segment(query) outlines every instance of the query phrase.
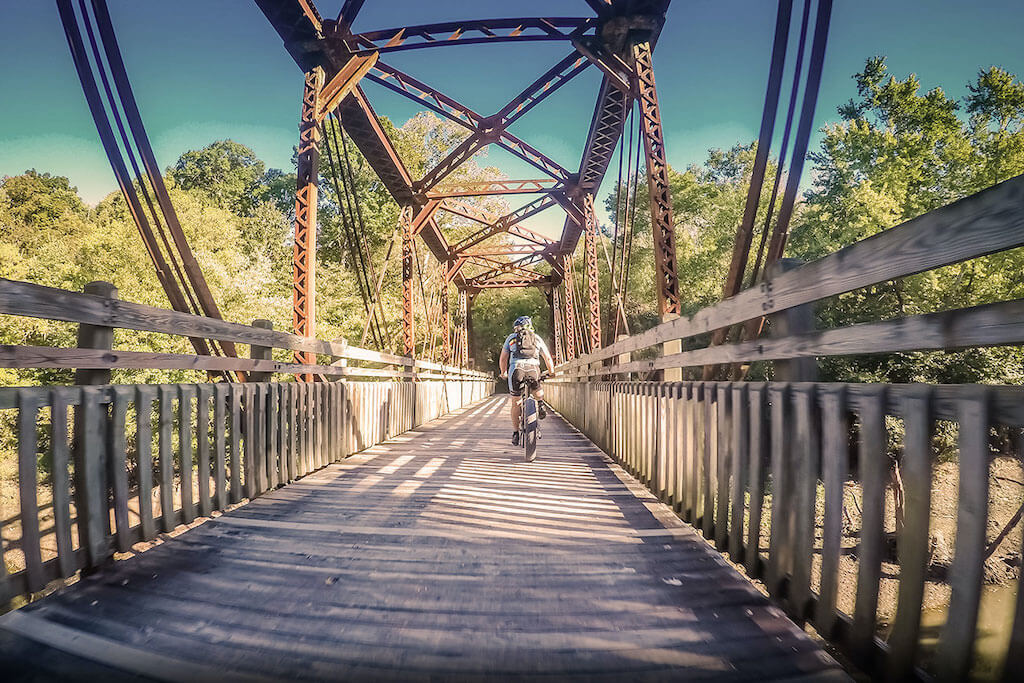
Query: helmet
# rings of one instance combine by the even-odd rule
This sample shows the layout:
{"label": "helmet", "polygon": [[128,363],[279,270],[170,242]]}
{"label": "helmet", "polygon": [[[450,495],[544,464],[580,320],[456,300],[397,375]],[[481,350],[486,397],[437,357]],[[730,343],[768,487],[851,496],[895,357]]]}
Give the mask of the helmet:
{"label": "helmet", "polygon": [[515,328],[519,328],[521,327],[528,328],[532,328],[532,319],[528,316],[520,316],[515,320],[514,325]]}

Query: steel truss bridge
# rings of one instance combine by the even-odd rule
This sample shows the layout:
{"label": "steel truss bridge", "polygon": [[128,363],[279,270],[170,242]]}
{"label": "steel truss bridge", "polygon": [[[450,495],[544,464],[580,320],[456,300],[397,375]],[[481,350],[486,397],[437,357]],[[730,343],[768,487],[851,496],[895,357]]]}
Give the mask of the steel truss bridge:
{"label": "steel truss bridge", "polygon": [[[11,610],[0,617],[0,667],[7,680],[553,680],[850,680],[844,668],[884,680],[964,680],[976,675],[1024,678],[1024,589],[1005,628],[1008,643],[994,672],[975,661],[987,550],[1021,530],[992,511],[994,458],[1019,456],[1024,410],[1021,386],[822,383],[818,361],[837,357],[1024,345],[1024,302],[1017,299],[820,330],[814,312],[844,294],[1024,247],[1024,176],[1013,178],[807,264],[784,258],[823,70],[832,6],[831,0],[779,0],[759,140],[772,140],[781,115],[782,142],[765,221],[758,221],[771,145],[759,145],[721,302],[683,317],[666,154],[651,55],[666,28],[667,0],[586,0],[588,16],[472,20],[354,32],[362,0],[345,0],[337,17],[324,17],[310,0],[256,0],[304,78],[299,134],[294,247],[294,330],[224,321],[189,245],[148,140],[105,0],[56,0],[76,69],[105,151],[168,300],[169,309],[123,301],[112,283],[91,283],[80,293],[0,278],[0,314],[78,325],[77,347],[0,345],[2,368],[74,370],[73,385],[0,387],[1,444],[16,451],[16,506],[0,523],[0,597]],[[402,344],[392,350],[318,339],[315,321],[317,212],[322,152],[332,167],[342,162],[333,127],[342,128],[401,209]],[[526,464],[508,443],[507,402],[490,375],[470,368],[471,301],[485,289],[537,286],[548,296],[559,374],[545,386],[551,407],[538,461]],[[630,250],[619,223],[637,198],[616,209],[610,288],[602,311],[595,195],[633,122],[646,177],[660,325],[630,334],[621,308]],[[480,113],[388,63],[391,53],[493,43],[564,44],[567,55],[494,113]],[[602,74],[580,164],[569,170],[512,132],[514,123],[587,68]],[[368,82],[384,87],[467,129],[466,137],[421,178],[411,176],[363,90]],[[954,552],[942,577],[932,564],[934,435],[951,424],[957,433]],[[441,356],[428,357],[413,318],[417,239],[444,268],[440,286]],[[537,170],[534,178],[452,181],[455,171],[493,144]],[[195,354],[127,351],[116,348],[114,330],[187,338]],[[112,384],[112,370],[189,370],[204,379],[176,384]],[[536,197],[505,216],[484,212],[472,199],[496,194]],[[927,592],[947,594],[948,619],[934,633],[921,620]],[[524,223],[547,209],[565,212],[564,230],[550,239]],[[369,331],[383,280],[371,264],[362,284]],[[444,213],[477,223],[475,233],[455,237],[441,228]],[[771,382],[746,381],[747,367],[770,363]],[[447,309],[450,287],[458,289],[457,326]],[[582,238],[582,273],[572,266]]]}

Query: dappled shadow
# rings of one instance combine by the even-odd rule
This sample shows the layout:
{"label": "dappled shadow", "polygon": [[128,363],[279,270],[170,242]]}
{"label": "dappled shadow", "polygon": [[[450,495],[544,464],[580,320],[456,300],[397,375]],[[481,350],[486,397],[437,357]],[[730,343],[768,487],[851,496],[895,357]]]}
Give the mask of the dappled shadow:
{"label": "dappled shadow", "polygon": [[257,678],[310,680],[511,679],[536,676],[650,680],[689,678],[756,680],[834,673],[834,663],[685,525],[622,474],[618,476],[597,448],[555,415],[545,421],[536,462],[524,463],[521,448],[512,446],[505,396],[489,398],[324,468],[19,612],[17,628],[28,634],[45,632],[101,663],[115,661],[128,670],[154,654],[184,673],[180,678],[217,678],[229,672]]}

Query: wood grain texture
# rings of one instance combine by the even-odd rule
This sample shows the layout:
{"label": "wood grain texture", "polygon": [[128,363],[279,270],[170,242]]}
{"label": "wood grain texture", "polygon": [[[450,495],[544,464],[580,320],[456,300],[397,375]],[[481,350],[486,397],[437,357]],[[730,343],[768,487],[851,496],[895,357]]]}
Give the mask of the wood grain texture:
{"label": "wood grain texture", "polygon": [[16,661],[21,670],[44,666],[25,639],[46,654],[46,668],[83,661],[119,674],[166,680],[230,679],[363,680],[510,680],[532,677],[597,681],[844,679],[836,664],[665,506],[556,415],[544,421],[538,460],[528,464],[508,441],[507,408],[504,398],[491,398],[315,472],[66,589],[0,619],[0,668]]}

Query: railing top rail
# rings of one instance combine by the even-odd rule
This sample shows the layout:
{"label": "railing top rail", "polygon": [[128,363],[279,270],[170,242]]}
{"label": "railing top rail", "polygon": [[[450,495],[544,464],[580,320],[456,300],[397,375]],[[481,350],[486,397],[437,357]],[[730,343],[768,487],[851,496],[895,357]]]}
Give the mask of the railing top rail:
{"label": "railing top rail", "polygon": [[343,342],[333,342],[125,301],[0,278],[0,314],[20,316],[114,328],[209,339],[281,349],[309,352],[341,359],[397,366],[401,369],[342,367],[335,365],[307,365],[266,360],[180,354],[22,346],[0,346],[0,367],[21,368],[79,368],[182,369],[213,371],[275,372],[296,374],[309,373],[337,377],[412,377],[421,369],[464,378],[489,379],[486,373],[353,346]]}
{"label": "railing top rail", "polygon": [[[879,233],[822,258],[781,274],[691,316],[675,319],[560,365],[562,371],[582,370],[576,374],[596,374],[606,371],[587,370],[586,366],[673,340],[689,338],[854,290],[1024,245],[1024,176],[1018,176],[983,191]],[[729,346],[700,350],[704,355],[679,354],[661,359],[653,365],[642,361],[629,369],[617,368],[618,372],[746,360],[764,341],[749,343],[742,358],[717,357]],[[964,345],[1018,343],[1020,332],[1009,334],[1004,331],[989,342],[968,340]],[[936,328],[937,318],[923,323],[932,325],[928,338],[933,341],[942,337]],[[804,355],[837,355],[820,348]],[[1006,311],[1020,306],[1020,302],[1002,302]],[[871,347],[857,353],[880,352]],[[926,344],[918,348],[947,348]],[[895,326],[900,321],[885,321],[887,325]],[[777,355],[773,357],[798,357],[791,355]]]}

